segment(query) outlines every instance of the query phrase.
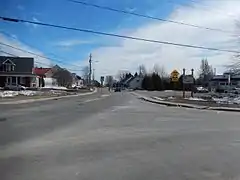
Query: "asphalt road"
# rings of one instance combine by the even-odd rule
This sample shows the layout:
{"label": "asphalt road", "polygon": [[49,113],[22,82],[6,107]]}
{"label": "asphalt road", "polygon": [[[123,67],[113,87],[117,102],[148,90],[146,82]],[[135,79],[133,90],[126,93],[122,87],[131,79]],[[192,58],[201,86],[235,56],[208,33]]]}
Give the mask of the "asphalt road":
{"label": "asphalt road", "polygon": [[199,180],[208,179],[215,180],[240,180],[240,155],[240,123],[239,114],[233,113],[176,108],[171,108],[143,102],[129,92],[120,93],[104,94],[97,94],[86,97],[82,97],[16,106],[0,106],[0,118],[2,118],[0,125],[0,180],[7,180],[134,180],[145,180],[172,179],[183,180],[190,179]]}

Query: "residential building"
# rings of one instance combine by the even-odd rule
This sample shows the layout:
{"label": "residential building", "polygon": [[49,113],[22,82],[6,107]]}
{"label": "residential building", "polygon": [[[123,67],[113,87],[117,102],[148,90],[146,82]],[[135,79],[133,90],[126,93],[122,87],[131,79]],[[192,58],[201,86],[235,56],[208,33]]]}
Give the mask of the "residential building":
{"label": "residential building", "polygon": [[73,77],[72,83],[72,87],[75,87],[82,88],[84,85],[83,79],[80,79],[82,78],[75,73],[72,73],[72,79]]}
{"label": "residential building", "polygon": [[35,77],[35,76],[32,72],[32,70],[34,66],[34,60],[33,58],[25,57],[16,57],[4,56],[0,56],[0,87],[4,87],[7,85],[21,85],[27,87],[32,87],[32,81]]}
{"label": "residential building", "polygon": [[128,88],[131,89],[135,90],[138,89],[142,89],[142,82],[144,78],[145,77],[139,76],[135,76],[131,78],[128,82]]}
{"label": "residential building", "polygon": [[[237,88],[239,88],[240,86],[240,75],[235,75],[231,73],[225,73],[222,75],[217,75],[212,78],[209,84],[209,88],[213,91],[215,90],[220,91],[226,91],[230,89]],[[229,83],[230,80],[230,84]],[[230,79],[229,78],[230,76]]]}
{"label": "residential building", "polygon": [[54,69],[52,68],[45,68],[39,67],[41,68],[35,67],[37,68],[33,68],[33,72],[36,76],[36,78],[34,82],[34,86],[37,87],[52,87],[57,86],[57,79],[53,77],[54,73]]}

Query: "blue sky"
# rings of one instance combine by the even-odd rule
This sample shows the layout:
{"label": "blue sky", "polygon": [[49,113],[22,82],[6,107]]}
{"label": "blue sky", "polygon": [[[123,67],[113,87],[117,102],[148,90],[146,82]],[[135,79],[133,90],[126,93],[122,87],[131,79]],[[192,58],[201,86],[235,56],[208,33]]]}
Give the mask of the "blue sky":
{"label": "blue sky", "polygon": [[[114,75],[118,70],[128,70],[134,73],[139,65],[144,64],[149,70],[156,64],[159,66],[164,66],[169,73],[172,69],[193,68],[197,68],[202,58],[209,57],[210,64],[219,67],[231,58],[232,54],[215,53],[210,53],[206,51],[159,45],[107,37],[79,32],[25,24],[0,21],[0,42],[10,43],[12,45],[50,57],[54,57],[72,63],[82,66],[86,65],[89,53],[93,53],[93,59],[99,61],[96,67],[98,76],[110,74]],[[10,17],[74,27],[146,38],[181,43],[215,47],[234,48],[236,44],[233,41],[232,36],[218,32],[214,32],[158,21],[108,11],[85,6],[64,0],[5,0],[0,2],[0,15]],[[87,2],[147,15],[209,27],[218,28],[235,31],[235,17],[239,17],[240,13],[239,7],[240,2],[233,0],[226,1],[204,0],[101,0],[84,0]],[[19,56],[28,55],[15,51]],[[9,47],[3,50],[13,53]],[[66,64],[66,67],[73,69],[74,68]],[[38,61],[44,61],[44,59],[39,58]],[[5,47],[0,46],[0,50]]]}
{"label": "blue sky", "polygon": [[[40,21],[45,22],[80,28],[90,29],[107,32],[117,32],[122,30],[120,29],[133,29],[149,21],[149,19],[140,18],[129,15],[121,14],[85,6],[73,3],[66,0],[16,0],[1,1],[0,11],[2,16],[22,18],[28,20]],[[107,46],[117,41],[116,40],[107,38],[107,43],[103,37],[95,35],[65,30],[30,25],[28,24],[19,24],[0,21],[0,28],[1,31],[17,37],[19,41],[36,49],[48,55],[56,54],[61,57],[70,61],[80,60],[85,58],[91,51],[91,50],[101,46]],[[170,14],[174,6],[166,0],[158,1],[160,0],[145,0],[141,1],[137,0],[92,0],[88,2],[111,7],[135,12],[154,16],[165,17]]]}

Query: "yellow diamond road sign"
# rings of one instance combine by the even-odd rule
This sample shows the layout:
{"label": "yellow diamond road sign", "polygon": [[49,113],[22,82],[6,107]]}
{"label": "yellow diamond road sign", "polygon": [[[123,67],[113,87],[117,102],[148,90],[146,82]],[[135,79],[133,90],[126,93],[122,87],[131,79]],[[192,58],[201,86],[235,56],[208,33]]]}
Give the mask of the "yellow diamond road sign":
{"label": "yellow diamond road sign", "polygon": [[173,70],[171,74],[171,81],[173,82],[177,82],[179,79],[179,72],[177,70]]}

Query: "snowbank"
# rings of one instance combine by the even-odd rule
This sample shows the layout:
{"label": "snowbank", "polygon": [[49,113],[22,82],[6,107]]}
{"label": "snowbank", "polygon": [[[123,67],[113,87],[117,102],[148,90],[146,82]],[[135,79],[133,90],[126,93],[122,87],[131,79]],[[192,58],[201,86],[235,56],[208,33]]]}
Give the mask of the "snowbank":
{"label": "snowbank", "polygon": [[204,99],[195,97],[191,97],[189,98],[185,98],[186,100],[197,101],[207,101]]}
{"label": "snowbank", "polygon": [[16,91],[3,91],[1,92],[0,93],[0,97],[14,97],[18,95],[18,92]]}
{"label": "snowbank", "polygon": [[42,89],[48,89],[61,90],[67,90],[67,88],[66,87],[54,86],[46,86],[41,88]]}
{"label": "snowbank", "polygon": [[23,90],[25,91],[1,91],[0,93],[0,97],[3,97],[1,98],[6,97],[14,97],[20,95],[29,96],[33,96],[38,94],[40,92],[28,90]]}
{"label": "snowbank", "polygon": [[177,98],[171,96],[167,98],[169,100],[173,100]]}
{"label": "snowbank", "polygon": [[212,98],[213,100],[214,101],[219,104],[240,104],[240,97],[231,98],[229,97],[224,97],[222,98]]}

